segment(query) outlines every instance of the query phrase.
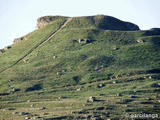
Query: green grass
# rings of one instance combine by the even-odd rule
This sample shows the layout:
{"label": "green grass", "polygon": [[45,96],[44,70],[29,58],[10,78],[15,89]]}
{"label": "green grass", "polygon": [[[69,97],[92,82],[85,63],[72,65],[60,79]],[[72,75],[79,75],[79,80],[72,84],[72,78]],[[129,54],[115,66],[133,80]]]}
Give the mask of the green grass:
{"label": "green grass", "polygon": [[[73,18],[64,28],[48,41],[36,49],[25,58],[28,62],[21,61],[14,66],[0,74],[0,119],[17,119],[22,120],[27,116],[31,118],[37,115],[46,120],[57,119],[79,119],[95,117],[103,119],[130,119],[125,117],[125,113],[152,113],[157,114],[160,109],[160,100],[159,91],[160,83],[159,81],[160,77],[159,73],[160,69],[160,51],[159,47],[160,35],[151,33],[146,31],[129,31],[107,30],[100,25],[107,23],[103,21],[103,16],[97,16],[93,17],[85,17]],[[27,40],[11,46],[13,47],[0,55],[0,71],[15,63],[20,58],[36,45],[48,37],[53,32],[57,30],[64,22],[67,19],[63,17],[59,17],[46,26],[27,35],[26,34]],[[95,96],[98,101],[91,103],[86,102],[89,96]],[[92,42],[86,44],[78,43],[78,38],[84,39],[88,39]],[[14,112],[28,112],[28,115],[11,114]],[[100,84],[105,84],[102,88],[97,87]],[[115,96],[120,92],[123,96]],[[39,110],[43,106],[47,108],[43,110]],[[136,41],[140,40],[144,41],[140,43]],[[14,88],[18,89],[17,91],[13,91]],[[131,95],[136,96],[134,99]],[[30,103],[26,101],[30,99]],[[159,84],[156,86],[153,84]],[[125,102],[129,99],[129,102]]]}

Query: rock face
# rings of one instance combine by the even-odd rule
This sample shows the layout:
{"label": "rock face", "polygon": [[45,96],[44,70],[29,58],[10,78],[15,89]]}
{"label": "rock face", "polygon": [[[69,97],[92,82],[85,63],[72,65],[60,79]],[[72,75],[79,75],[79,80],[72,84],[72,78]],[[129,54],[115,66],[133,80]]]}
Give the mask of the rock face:
{"label": "rock face", "polygon": [[37,19],[37,24],[36,28],[39,29],[43,27],[53,21],[58,18],[66,18],[62,16],[44,16]]}

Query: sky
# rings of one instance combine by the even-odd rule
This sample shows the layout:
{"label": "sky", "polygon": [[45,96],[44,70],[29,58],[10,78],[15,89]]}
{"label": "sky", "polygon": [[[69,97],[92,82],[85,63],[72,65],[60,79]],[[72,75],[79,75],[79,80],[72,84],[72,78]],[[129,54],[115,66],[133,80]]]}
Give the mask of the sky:
{"label": "sky", "polygon": [[122,20],[125,21],[131,22],[136,24],[141,28],[139,29],[145,30],[156,27],[160,27],[160,14],[158,13],[160,10],[160,0],[0,0],[0,49],[12,44],[14,39],[22,36],[27,34],[32,31],[35,30],[36,22],[37,18],[48,15],[56,15],[71,16],[69,17],[76,16],[82,16],[93,15],[102,14],[112,16]]}

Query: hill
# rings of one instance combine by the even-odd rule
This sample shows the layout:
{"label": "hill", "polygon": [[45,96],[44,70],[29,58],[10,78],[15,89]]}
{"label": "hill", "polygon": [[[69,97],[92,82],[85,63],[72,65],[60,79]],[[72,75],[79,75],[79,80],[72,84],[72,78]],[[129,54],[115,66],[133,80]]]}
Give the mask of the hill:
{"label": "hill", "polygon": [[0,115],[2,119],[12,119],[16,120],[33,119],[55,120],[60,119],[93,119],[100,120],[111,119],[115,120],[120,119],[131,119],[125,115],[142,113],[151,114],[158,114],[160,109],[160,98],[159,91],[160,85],[159,81],[160,77],[160,28],[154,28],[150,30],[139,30],[139,27],[133,23],[125,22],[110,16],[98,15],[96,16],[75,17],[53,16],[46,16],[42,17],[37,20],[37,29],[34,31],[20,38],[14,40],[14,44],[1,50],[0,57]]}

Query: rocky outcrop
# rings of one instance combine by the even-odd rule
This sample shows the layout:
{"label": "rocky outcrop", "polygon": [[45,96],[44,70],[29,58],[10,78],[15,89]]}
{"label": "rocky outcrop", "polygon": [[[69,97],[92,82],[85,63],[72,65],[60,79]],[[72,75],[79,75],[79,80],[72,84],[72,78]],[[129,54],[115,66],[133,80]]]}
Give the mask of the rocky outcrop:
{"label": "rocky outcrop", "polygon": [[23,40],[27,40],[27,38],[25,37],[21,37],[19,38],[15,38],[13,42],[14,44],[18,43]]}
{"label": "rocky outcrop", "polygon": [[56,19],[61,18],[65,18],[67,17],[59,16],[44,16],[37,19],[37,24],[36,28],[39,29],[45,26]]}
{"label": "rocky outcrop", "polygon": [[11,48],[11,46],[6,46],[4,49],[5,51]]}

